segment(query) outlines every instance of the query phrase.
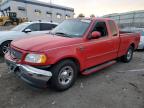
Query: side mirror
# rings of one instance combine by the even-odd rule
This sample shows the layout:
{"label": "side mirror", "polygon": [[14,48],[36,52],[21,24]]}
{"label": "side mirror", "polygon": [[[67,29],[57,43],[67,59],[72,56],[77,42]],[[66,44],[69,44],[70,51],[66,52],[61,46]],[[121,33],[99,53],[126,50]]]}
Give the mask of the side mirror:
{"label": "side mirror", "polygon": [[95,32],[92,32],[91,37],[95,39],[101,37],[101,33],[97,31],[93,31]]}
{"label": "side mirror", "polygon": [[25,29],[24,32],[27,33],[32,32],[31,29]]}

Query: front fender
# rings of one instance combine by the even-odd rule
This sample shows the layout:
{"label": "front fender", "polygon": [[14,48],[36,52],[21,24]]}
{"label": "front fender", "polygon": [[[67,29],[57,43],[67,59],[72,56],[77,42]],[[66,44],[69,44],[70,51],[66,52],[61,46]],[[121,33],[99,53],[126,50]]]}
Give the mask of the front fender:
{"label": "front fender", "polygon": [[48,60],[47,64],[51,64],[51,65],[55,64],[60,61],[66,59],[74,59],[78,61],[80,65],[80,69],[81,71],[84,67],[84,60],[80,53],[78,52],[77,48],[72,46],[73,47],[68,47],[57,49],[50,51],[47,52]]}

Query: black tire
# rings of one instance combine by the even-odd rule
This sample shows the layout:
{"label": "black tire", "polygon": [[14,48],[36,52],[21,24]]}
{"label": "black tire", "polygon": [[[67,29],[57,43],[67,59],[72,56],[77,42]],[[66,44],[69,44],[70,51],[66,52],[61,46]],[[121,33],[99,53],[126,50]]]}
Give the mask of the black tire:
{"label": "black tire", "polygon": [[[56,90],[59,91],[63,91],[68,89],[73,86],[76,80],[78,72],[78,69],[76,65],[73,61],[69,60],[66,60],[62,61],[58,63],[55,65],[50,69],[52,73],[52,78],[50,80],[50,86]],[[67,75],[64,75],[64,72],[66,71],[62,70],[67,68],[65,67],[72,69],[72,73],[68,73],[68,69],[66,72],[67,72]],[[66,79],[64,77],[70,77],[69,79],[71,78],[71,80],[69,80],[67,79],[67,82],[69,83],[65,84],[64,83],[64,82],[62,80],[66,81]],[[63,73],[63,76],[62,75]],[[63,85],[62,83],[63,82]]]}
{"label": "black tire", "polygon": [[4,54],[7,53],[8,49],[7,51],[5,50],[4,52],[5,47],[9,48],[8,47],[10,46],[11,41],[6,41],[2,43],[0,47],[0,55],[2,56],[6,55]]}
{"label": "black tire", "polygon": [[7,22],[3,25],[5,26],[9,26],[12,25],[11,22]]}
{"label": "black tire", "polygon": [[121,57],[121,61],[124,61],[122,62],[127,63],[131,61],[133,57],[134,47],[130,46],[128,50],[127,49],[127,53],[123,56]]}

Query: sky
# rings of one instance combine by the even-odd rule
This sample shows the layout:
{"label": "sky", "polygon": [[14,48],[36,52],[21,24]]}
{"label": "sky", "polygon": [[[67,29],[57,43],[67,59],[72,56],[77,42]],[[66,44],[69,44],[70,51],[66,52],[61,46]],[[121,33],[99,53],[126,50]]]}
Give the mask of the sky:
{"label": "sky", "polygon": [[[75,9],[75,16],[77,16],[81,13],[82,13],[87,17],[88,17],[92,14],[94,14],[96,16],[102,16],[108,14],[115,13],[119,13],[131,11],[138,10],[144,10],[144,0],[51,0],[52,2],[52,3],[65,6],[71,7]],[[40,0],[38,1],[50,2],[50,0]]]}

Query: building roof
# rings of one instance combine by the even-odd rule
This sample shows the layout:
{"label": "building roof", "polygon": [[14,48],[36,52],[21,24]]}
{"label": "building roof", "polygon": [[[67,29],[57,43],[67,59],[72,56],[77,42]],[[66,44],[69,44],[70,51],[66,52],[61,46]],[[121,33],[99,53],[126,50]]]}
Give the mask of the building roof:
{"label": "building roof", "polygon": [[21,2],[29,4],[41,6],[53,8],[64,10],[70,11],[74,12],[74,9],[72,8],[67,7],[54,4],[42,2],[35,0],[12,0],[14,1]]}
{"label": "building roof", "polygon": [[103,17],[113,17],[122,15],[126,15],[136,13],[136,14],[139,13],[144,13],[144,10],[139,10],[135,11],[132,11],[120,13],[116,13],[104,15]]}
{"label": "building roof", "polygon": [[[6,2],[13,1],[24,3],[35,5],[46,7],[54,8],[57,9],[61,9],[62,10],[74,12],[74,8],[67,7],[54,4],[43,2],[41,2],[37,0],[9,0]],[[2,5],[5,4],[4,2]]]}

